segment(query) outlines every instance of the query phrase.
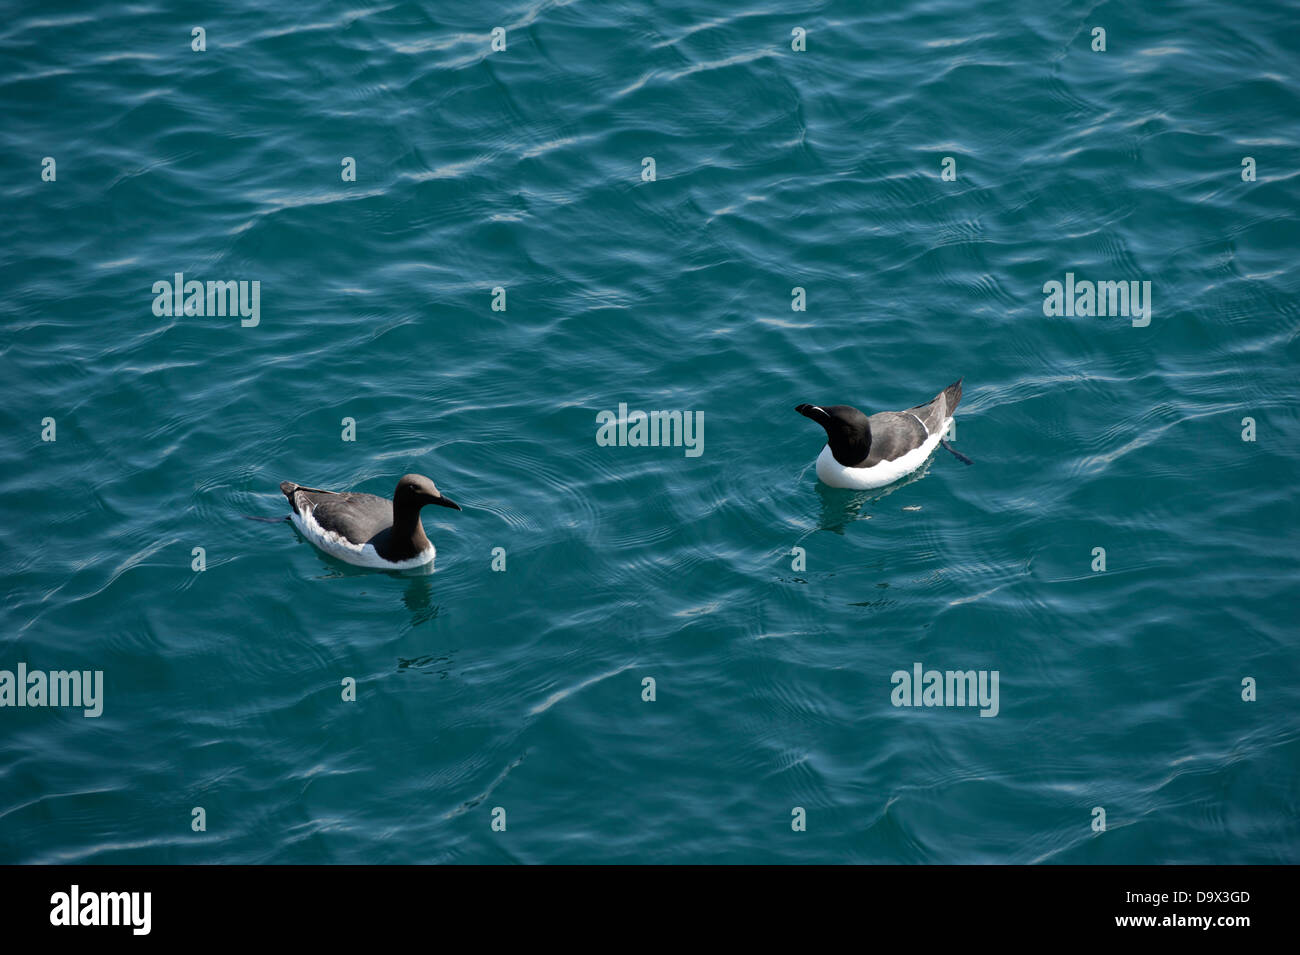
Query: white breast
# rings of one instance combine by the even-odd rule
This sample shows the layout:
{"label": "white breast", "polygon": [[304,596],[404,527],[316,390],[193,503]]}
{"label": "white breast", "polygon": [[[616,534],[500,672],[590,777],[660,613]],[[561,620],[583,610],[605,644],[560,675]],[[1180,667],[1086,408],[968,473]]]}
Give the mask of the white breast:
{"label": "white breast", "polygon": [[416,568],[430,563],[435,559],[436,551],[432,541],[426,550],[407,560],[399,561],[389,561],[382,558],[371,543],[356,544],[320,526],[312,516],[311,509],[307,507],[305,516],[295,512],[290,515],[293,522],[302,534],[315,546],[334,557],[358,566],[395,570]]}
{"label": "white breast", "polygon": [[923,465],[937,447],[944,434],[948,431],[952,419],[948,418],[937,432],[931,434],[921,446],[891,461],[883,461],[869,468],[846,467],[835,460],[829,445],[824,447],[816,462],[816,471],[820,480],[833,487],[862,490],[878,488],[895,482]]}

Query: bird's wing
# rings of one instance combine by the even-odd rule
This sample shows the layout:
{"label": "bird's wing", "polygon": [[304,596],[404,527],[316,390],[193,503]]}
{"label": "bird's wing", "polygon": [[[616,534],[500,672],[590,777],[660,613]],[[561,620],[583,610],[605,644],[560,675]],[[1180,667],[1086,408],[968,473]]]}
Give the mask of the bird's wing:
{"label": "bird's wing", "polygon": [[311,516],[322,529],[337,534],[350,542],[359,544],[367,542],[392,525],[393,517],[391,501],[371,494],[318,492],[301,489],[297,495],[300,509],[304,503],[309,504]]}
{"label": "bird's wing", "polygon": [[882,461],[891,461],[921,446],[928,436],[928,432],[916,415],[909,412],[881,412],[869,417],[871,441],[867,458],[859,467],[870,467]]}

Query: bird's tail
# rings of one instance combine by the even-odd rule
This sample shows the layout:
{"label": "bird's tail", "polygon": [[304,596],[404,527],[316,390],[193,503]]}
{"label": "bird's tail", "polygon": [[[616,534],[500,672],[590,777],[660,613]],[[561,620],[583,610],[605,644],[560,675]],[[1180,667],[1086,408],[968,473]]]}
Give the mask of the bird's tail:
{"label": "bird's tail", "polygon": [[946,412],[946,416],[951,417],[955,411],[962,397],[962,381],[965,379],[957,379],[959,380],[947,387],[942,393],[945,399]]}

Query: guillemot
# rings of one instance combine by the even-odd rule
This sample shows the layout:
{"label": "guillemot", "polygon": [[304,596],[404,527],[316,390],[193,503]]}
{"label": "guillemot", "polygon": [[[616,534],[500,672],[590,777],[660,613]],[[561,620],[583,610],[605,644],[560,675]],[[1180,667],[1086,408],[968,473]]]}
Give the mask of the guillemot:
{"label": "guillemot", "polygon": [[823,406],[801,404],[794,410],[822,425],[829,440],[816,460],[817,476],[829,486],[862,490],[881,487],[898,480],[920,467],[940,443],[966,463],[971,461],[957,453],[943,440],[962,395],[961,378],[930,401],[902,412],[880,412],[869,417],[857,409],[847,405]]}
{"label": "guillemot", "polygon": [[407,474],[400,479],[390,500],[372,494],[352,492],[339,493],[306,487],[287,481],[279,485],[292,507],[291,521],[310,542],[327,553],[349,563],[372,568],[404,569],[422,566],[434,560],[436,549],[425,533],[420,518],[420,510],[429,503],[460,510],[459,505],[442,495],[430,479],[420,474]]}

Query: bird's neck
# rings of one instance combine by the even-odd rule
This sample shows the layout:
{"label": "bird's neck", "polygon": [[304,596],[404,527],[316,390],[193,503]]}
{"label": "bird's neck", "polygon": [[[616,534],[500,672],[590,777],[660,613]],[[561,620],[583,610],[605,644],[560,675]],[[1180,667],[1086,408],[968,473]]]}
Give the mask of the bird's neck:
{"label": "bird's neck", "polygon": [[870,429],[861,436],[856,438],[849,438],[837,435],[828,442],[836,461],[846,467],[853,467],[862,463],[869,455],[871,443]]}
{"label": "bird's neck", "polygon": [[427,550],[430,542],[422,527],[419,508],[402,509],[394,504],[394,519],[388,544],[393,552],[402,552],[406,558]]}

